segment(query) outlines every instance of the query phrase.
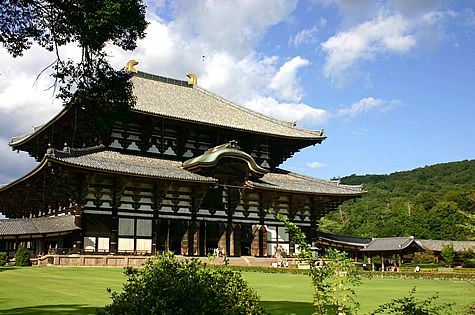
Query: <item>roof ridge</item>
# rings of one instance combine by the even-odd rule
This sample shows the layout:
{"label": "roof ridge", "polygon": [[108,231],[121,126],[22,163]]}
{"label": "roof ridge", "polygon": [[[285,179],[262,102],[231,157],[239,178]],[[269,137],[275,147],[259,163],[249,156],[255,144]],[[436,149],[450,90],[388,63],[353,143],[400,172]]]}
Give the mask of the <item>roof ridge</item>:
{"label": "roof ridge", "polygon": [[323,136],[322,130],[314,130],[298,127],[292,123],[271,117],[259,112],[238,104],[216,94],[204,88],[199,86],[193,85],[192,88],[206,95],[213,97],[218,100],[240,110],[267,120],[277,123],[290,128],[294,128],[308,133],[314,136]]}
{"label": "roof ridge", "polygon": [[139,71],[135,73],[131,73],[131,76],[135,76],[150,80],[159,81],[165,83],[177,85],[190,88],[193,86],[188,83],[188,81],[171,78],[158,75],[145,72],[141,71]]}

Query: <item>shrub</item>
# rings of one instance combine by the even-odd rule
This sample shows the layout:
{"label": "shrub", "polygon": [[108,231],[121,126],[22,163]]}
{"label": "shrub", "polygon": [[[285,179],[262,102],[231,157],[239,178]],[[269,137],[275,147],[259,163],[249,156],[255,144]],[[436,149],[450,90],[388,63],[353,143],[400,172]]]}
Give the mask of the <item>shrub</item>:
{"label": "shrub", "polygon": [[473,249],[469,249],[458,253],[458,260],[459,258],[462,262],[462,266],[465,268],[474,268],[475,266],[475,250]]}
{"label": "shrub", "polygon": [[148,260],[145,264],[145,268],[139,269],[126,268],[125,273],[127,280],[123,287],[123,292],[112,292],[112,304],[106,306],[104,312],[108,314],[252,314],[267,314],[260,304],[258,296],[253,289],[249,288],[240,274],[232,271],[225,267],[214,267],[210,268],[194,259],[179,261],[171,254],[165,253]]}
{"label": "shrub", "polygon": [[0,266],[4,266],[6,265],[8,261],[8,257],[6,253],[0,252]]}
{"label": "shrub", "polygon": [[447,244],[449,245],[444,245],[441,250],[441,255],[445,263],[450,267],[451,267],[455,258],[456,252],[453,245],[451,244]]}
{"label": "shrub", "polygon": [[31,266],[32,264],[30,258],[30,254],[27,248],[22,244],[20,244],[16,252],[15,259],[15,266]]}
{"label": "shrub", "polygon": [[428,298],[424,300],[419,300],[415,299],[415,294],[416,290],[414,286],[410,291],[409,295],[401,298],[395,299],[385,304],[379,306],[377,310],[370,314],[389,314],[412,315],[425,315],[448,314],[452,314],[451,309],[453,304],[447,303],[437,305],[433,305],[433,302],[438,299],[438,295],[433,296]]}
{"label": "shrub", "polygon": [[432,251],[426,251],[422,252],[418,252],[414,254],[414,256],[413,263],[418,264],[434,263],[435,261],[435,257]]}

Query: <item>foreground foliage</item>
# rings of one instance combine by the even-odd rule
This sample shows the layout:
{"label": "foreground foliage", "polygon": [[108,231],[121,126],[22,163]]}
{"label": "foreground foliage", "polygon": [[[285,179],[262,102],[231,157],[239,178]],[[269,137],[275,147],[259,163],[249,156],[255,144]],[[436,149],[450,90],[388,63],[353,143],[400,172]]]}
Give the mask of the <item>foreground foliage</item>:
{"label": "foreground foliage", "polygon": [[105,307],[105,314],[267,314],[260,304],[257,293],[249,287],[240,274],[223,267],[215,267],[210,268],[194,259],[182,261],[177,260],[172,254],[165,253],[147,261],[145,268],[139,269],[126,268],[125,273],[127,280],[121,292],[112,292],[112,303]]}
{"label": "foreground foliage", "polygon": [[409,295],[401,298],[395,299],[387,303],[382,305],[375,311],[370,314],[388,314],[411,315],[424,315],[447,314],[452,314],[452,304],[447,303],[436,305],[435,306],[433,302],[438,299],[438,295],[433,296],[423,300],[418,300],[414,297],[417,288],[413,287],[410,292]]}
{"label": "foreground foliage", "polygon": [[291,240],[297,245],[299,252],[298,257],[310,265],[310,269],[309,274],[312,280],[313,289],[313,299],[315,310],[315,314],[319,315],[330,314],[336,314],[340,315],[351,314],[356,314],[359,307],[359,304],[355,297],[355,292],[353,287],[360,284],[360,276],[353,261],[347,257],[345,253],[332,248],[328,248],[324,256],[317,260],[314,256],[308,243],[306,236],[298,226],[297,226],[286,217],[274,211],[270,211],[276,219],[284,223]]}

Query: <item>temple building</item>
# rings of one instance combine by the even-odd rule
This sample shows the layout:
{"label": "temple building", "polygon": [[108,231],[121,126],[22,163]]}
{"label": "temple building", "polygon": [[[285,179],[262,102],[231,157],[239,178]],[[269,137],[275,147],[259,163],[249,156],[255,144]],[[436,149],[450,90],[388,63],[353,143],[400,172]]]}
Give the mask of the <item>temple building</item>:
{"label": "temple building", "polygon": [[231,256],[251,255],[256,256],[272,256],[278,243],[290,254],[296,251],[283,226],[265,210],[272,209],[284,214],[303,229],[311,239],[317,230],[319,219],[346,200],[361,196],[364,192],[361,186],[342,185],[337,181],[322,180],[283,170],[279,166],[301,149],[321,143],[325,138],[323,131],[302,129],[290,123],[273,119],[240,106],[197,86],[196,76],[189,74],[190,81],[182,81],[141,72],[128,67],[136,103],[124,113],[112,116],[81,104],[81,99],[74,99],[46,124],[34,128],[31,133],[11,139],[10,145],[13,150],[24,151],[40,162],[31,172],[6,185],[0,186],[0,210],[8,219],[0,220],[0,250],[11,253],[23,242],[34,254],[41,255],[52,249],[60,249],[65,252],[129,254],[151,254],[161,251],[171,251],[188,256],[205,255],[219,248]]}

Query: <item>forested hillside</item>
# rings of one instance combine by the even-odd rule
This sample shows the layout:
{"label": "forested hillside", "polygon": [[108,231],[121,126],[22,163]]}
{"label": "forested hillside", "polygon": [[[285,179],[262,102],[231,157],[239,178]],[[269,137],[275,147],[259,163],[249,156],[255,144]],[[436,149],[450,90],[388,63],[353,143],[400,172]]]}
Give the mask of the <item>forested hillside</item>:
{"label": "forested hillside", "polygon": [[362,198],[344,203],[339,210],[333,212],[324,217],[320,223],[320,231],[354,236],[379,237],[406,236],[412,235],[417,238],[432,239],[464,240],[475,239],[474,223],[475,209],[475,160],[463,161],[428,166],[410,171],[398,172],[387,175],[369,175],[361,176],[353,175],[340,179],[343,184],[363,184],[367,194]]}

